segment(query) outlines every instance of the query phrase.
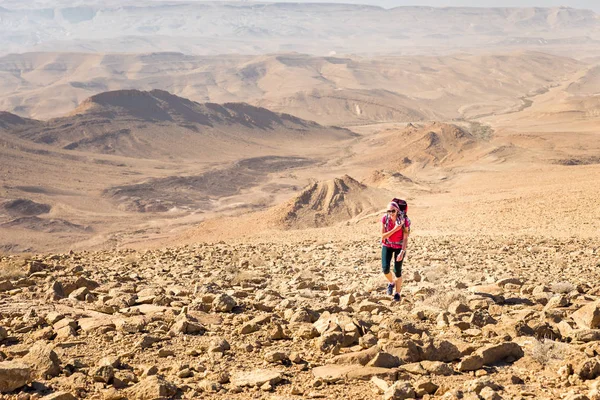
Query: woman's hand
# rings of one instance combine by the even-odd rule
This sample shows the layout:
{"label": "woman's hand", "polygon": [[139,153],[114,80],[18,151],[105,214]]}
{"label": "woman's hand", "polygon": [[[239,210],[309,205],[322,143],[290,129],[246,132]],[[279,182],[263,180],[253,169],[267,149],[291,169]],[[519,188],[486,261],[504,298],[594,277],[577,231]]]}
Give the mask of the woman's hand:
{"label": "woman's hand", "polygon": [[406,252],[404,251],[406,250],[401,250],[398,255],[396,259],[397,262],[402,261],[404,257]]}

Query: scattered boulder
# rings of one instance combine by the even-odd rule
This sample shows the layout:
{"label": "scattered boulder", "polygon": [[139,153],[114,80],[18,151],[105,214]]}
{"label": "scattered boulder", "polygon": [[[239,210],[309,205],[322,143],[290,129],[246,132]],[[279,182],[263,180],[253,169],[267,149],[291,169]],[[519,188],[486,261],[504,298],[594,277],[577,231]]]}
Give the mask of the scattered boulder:
{"label": "scattered boulder", "polygon": [[252,371],[237,371],[232,374],[230,380],[232,386],[237,387],[260,387],[266,383],[267,383],[273,386],[280,382],[283,378],[282,374],[278,371],[274,370],[269,370],[260,369]]}
{"label": "scattered boulder", "polygon": [[571,317],[581,329],[594,329],[600,327],[600,300],[599,300],[583,306],[573,313]]}
{"label": "scattered boulder", "polygon": [[7,393],[22,387],[31,382],[32,376],[32,371],[29,365],[13,361],[0,362],[0,393]]}
{"label": "scattered boulder", "polygon": [[157,375],[153,375],[145,378],[127,390],[127,398],[139,400],[148,400],[172,398],[177,392],[177,387],[172,383]]}
{"label": "scattered boulder", "polygon": [[389,368],[393,368],[398,367],[401,363],[398,357],[396,357],[388,353],[383,352],[379,352],[366,364],[371,367]]}
{"label": "scattered boulder", "polygon": [[335,364],[351,365],[354,364],[366,365],[370,361],[379,353],[379,349],[375,347],[357,352],[352,352],[338,355],[333,358],[332,361]]}
{"label": "scattered boulder", "polygon": [[407,382],[397,381],[384,392],[383,399],[386,400],[394,400],[411,399],[415,397],[415,393],[414,389],[411,384]]}
{"label": "scattered boulder", "polygon": [[231,312],[232,310],[237,304],[234,298],[226,294],[221,294],[216,296],[212,303],[212,310],[216,312]]}
{"label": "scattered boulder", "polygon": [[27,355],[20,360],[22,362],[26,364],[31,365],[33,374],[36,377],[42,379],[49,377],[57,376],[61,370],[59,357],[53,349],[53,346],[47,344],[43,341],[37,341],[30,349]]}
{"label": "scattered boulder", "polygon": [[43,397],[42,399],[45,400],[77,400],[77,397],[68,392],[62,391],[58,391]]}
{"label": "scattered boulder", "polygon": [[514,342],[506,342],[499,344],[486,346],[475,351],[475,353],[465,358],[459,363],[458,368],[461,371],[471,371],[479,369],[485,365],[492,365],[501,361],[512,362],[524,356],[524,352],[520,345]]}

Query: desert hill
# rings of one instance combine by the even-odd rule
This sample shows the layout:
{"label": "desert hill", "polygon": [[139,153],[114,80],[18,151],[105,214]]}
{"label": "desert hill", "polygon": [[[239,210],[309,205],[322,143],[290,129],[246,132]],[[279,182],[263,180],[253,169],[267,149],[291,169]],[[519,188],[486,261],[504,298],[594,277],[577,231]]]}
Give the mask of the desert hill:
{"label": "desert hill", "polygon": [[24,118],[12,113],[4,111],[0,111],[0,131],[6,131],[14,129],[21,129],[25,127],[32,127],[40,124],[40,122],[32,119]]}
{"label": "desert hill", "polygon": [[575,81],[570,84],[567,89],[568,92],[575,95],[596,95],[600,94],[600,65],[594,65],[581,77]]}
{"label": "desert hill", "polygon": [[325,181],[315,182],[309,185],[287,202],[266,212],[267,218],[271,220],[273,224],[281,228],[289,228],[298,229],[310,227],[322,227],[332,225],[370,214],[381,208],[381,203],[390,194],[383,190],[368,187],[349,176],[345,176]]}
{"label": "desert hill", "polygon": [[145,91],[160,89],[200,103],[220,103],[243,102],[329,125],[350,125],[396,121],[449,120],[517,110],[523,105],[522,97],[547,90],[590,66],[574,59],[542,53],[511,50],[500,54],[456,54],[445,56],[376,56],[371,58],[330,56],[324,57],[290,53],[254,56],[250,55],[194,56],[170,53],[132,55],[128,54],[39,53],[14,54],[0,57],[0,108],[24,117],[44,119],[59,117],[71,112],[89,97],[108,91],[135,89]]}
{"label": "desert hill", "polygon": [[102,93],[90,97],[71,113],[71,116],[79,116],[117,119],[121,118],[126,119],[159,122],[172,122],[180,125],[191,124],[197,124],[212,127],[218,124],[225,124],[229,125],[238,124],[262,130],[274,130],[280,127],[298,130],[319,126],[315,123],[310,121],[304,121],[287,114],[277,114],[263,108],[254,107],[243,103],[226,103],[222,105],[211,103],[200,104],[161,90],[154,90],[147,92],[135,90],[120,90]]}
{"label": "desert hill", "polygon": [[[353,162],[371,165],[375,169],[382,169],[401,173],[402,179],[398,179],[398,183],[411,184],[407,179],[418,178],[422,172],[430,172],[440,169],[450,169],[458,166],[470,164],[484,153],[493,149],[487,142],[469,131],[468,127],[445,123],[435,122],[420,124],[410,124],[403,128],[392,128],[385,130],[382,134],[365,141]],[[372,182],[379,181],[381,177],[372,176],[368,179]]]}
{"label": "desert hill", "polygon": [[0,218],[4,212],[5,213],[12,216],[17,216],[21,217],[28,216],[35,216],[47,213],[51,210],[51,206],[47,204],[37,203],[33,201],[26,199],[15,199],[13,200],[8,200],[0,202]]}
{"label": "desert hill", "polygon": [[222,105],[211,103],[200,104],[159,90],[147,92],[132,90],[122,90],[98,94],[87,99],[69,116],[50,120],[35,127],[17,127],[11,132],[19,138],[64,149],[142,158],[158,158],[173,157],[177,158],[202,157],[207,160],[219,153],[232,156],[255,146],[277,147],[284,143],[316,141],[323,144],[352,138],[353,134],[345,129],[323,127],[313,122],[300,119],[287,114],[274,113],[266,109],[239,103],[227,103]]}

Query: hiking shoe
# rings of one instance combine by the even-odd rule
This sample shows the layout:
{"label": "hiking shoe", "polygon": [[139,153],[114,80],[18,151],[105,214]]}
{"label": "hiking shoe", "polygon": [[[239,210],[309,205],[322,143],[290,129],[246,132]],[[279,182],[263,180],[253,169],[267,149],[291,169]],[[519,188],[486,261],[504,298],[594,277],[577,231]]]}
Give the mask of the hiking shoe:
{"label": "hiking shoe", "polygon": [[400,293],[395,293],[393,297],[393,299],[395,302],[399,302],[401,298]]}
{"label": "hiking shoe", "polygon": [[389,283],[387,287],[387,293],[388,295],[392,295],[395,287],[395,284],[393,283]]}

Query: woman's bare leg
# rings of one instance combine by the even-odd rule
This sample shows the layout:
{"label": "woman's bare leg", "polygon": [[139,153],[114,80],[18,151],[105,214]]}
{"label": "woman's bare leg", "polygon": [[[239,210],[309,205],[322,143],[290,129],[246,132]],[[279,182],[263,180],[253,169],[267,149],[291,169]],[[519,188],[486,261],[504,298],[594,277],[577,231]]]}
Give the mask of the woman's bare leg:
{"label": "woman's bare leg", "polygon": [[401,292],[402,284],[402,277],[397,277],[395,281],[395,289],[396,293],[400,293]]}
{"label": "woman's bare leg", "polygon": [[395,283],[395,281],[394,281],[392,273],[390,272],[391,273],[384,274],[384,275],[390,284],[391,283]]}

